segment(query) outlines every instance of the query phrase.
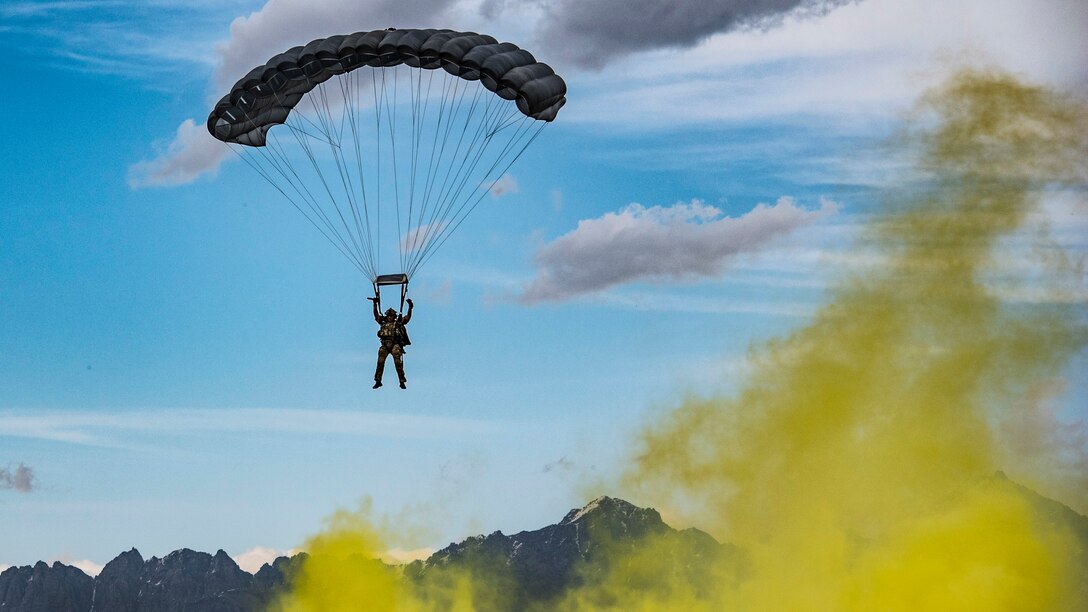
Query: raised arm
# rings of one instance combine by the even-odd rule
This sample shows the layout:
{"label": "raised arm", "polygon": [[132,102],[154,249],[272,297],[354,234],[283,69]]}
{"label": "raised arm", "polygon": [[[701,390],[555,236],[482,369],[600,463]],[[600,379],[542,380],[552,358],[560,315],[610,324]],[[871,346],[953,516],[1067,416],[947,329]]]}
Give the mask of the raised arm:
{"label": "raised arm", "polygon": [[401,323],[406,324],[411,320],[412,313],[414,306],[413,302],[410,298],[406,300],[409,308],[407,314],[402,318]]}
{"label": "raised arm", "polygon": [[373,306],[373,315],[376,322],[380,324],[383,322],[379,312],[378,299],[377,297],[366,298],[371,301]]}

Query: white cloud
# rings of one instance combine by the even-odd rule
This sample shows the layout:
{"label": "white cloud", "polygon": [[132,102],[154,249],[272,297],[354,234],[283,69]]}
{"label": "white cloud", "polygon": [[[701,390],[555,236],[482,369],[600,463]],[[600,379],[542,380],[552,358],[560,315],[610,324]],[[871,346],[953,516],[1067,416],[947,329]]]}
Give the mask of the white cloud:
{"label": "white cloud", "polygon": [[[224,0],[217,2],[202,0],[146,0],[139,2],[120,0],[88,0],[83,1],[28,2],[24,1],[5,2],[0,7],[0,16],[8,22],[3,29],[14,35],[2,41],[15,48],[16,53],[32,53],[32,59],[47,68],[75,69],[83,73],[99,73],[119,75],[138,80],[153,88],[175,90],[191,87],[193,79],[199,81],[213,60],[212,47],[224,24],[248,0]],[[186,24],[185,28],[177,28],[178,23]]]}
{"label": "white cloud", "polygon": [[104,567],[104,565],[86,559],[80,560],[60,559],[61,563],[75,567],[79,569],[89,576],[93,577],[98,575]]}
{"label": "white cloud", "polygon": [[835,118],[847,127],[865,117],[895,118],[916,96],[943,61],[967,58],[993,62],[1033,79],[1068,87],[1083,87],[1088,77],[1088,55],[1079,41],[1087,34],[1084,20],[1069,17],[1084,14],[1079,0],[1058,0],[1042,3],[1026,0],[964,0],[950,4],[941,0],[868,0],[838,9],[818,20],[789,20],[781,27],[766,31],[755,29],[715,35],[692,49],[651,51],[622,60],[593,75],[573,75],[571,89],[580,93],[563,111],[563,120],[603,123],[637,131],[680,125],[716,124],[807,115]]}
{"label": "white cloud", "polygon": [[436,223],[434,224],[424,224],[413,228],[403,235],[400,242],[400,249],[405,252],[411,253],[421,248],[426,248],[441,237],[448,227],[447,223]]}
{"label": "white cloud", "polygon": [[162,154],[151,160],[139,162],[130,167],[128,182],[132,189],[151,186],[167,186],[191,183],[202,174],[216,171],[221,162],[231,154],[227,145],[217,140],[209,134],[203,122],[199,123],[192,119],[187,119],[180,124],[173,139]]}
{"label": "white cloud", "polygon": [[399,548],[395,548],[389,549],[380,554],[379,557],[383,562],[390,564],[405,564],[417,560],[424,560],[434,553],[436,549],[424,547],[415,549],[407,550]]}
{"label": "white cloud", "polygon": [[785,300],[770,300],[760,301],[730,297],[714,297],[678,296],[660,292],[640,291],[610,291],[599,295],[595,300],[613,307],[619,307],[647,312],[691,313],[704,314],[728,315],[743,314],[797,318],[810,317],[817,309],[819,304],[815,301]]}
{"label": "white cloud", "polygon": [[292,556],[298,553],[300,549],[291,549],[287,551],[281,551],[272,548],[260,546],[257,546],[232,557],[241,569],[252,574],[258,572],[263,565],[270,564],[276,559],[283,556]]}
{"label": "white cloud", "polygon": [[680,282],[717,277],[737,255],[764,250],[777,238],[835,211],[837,205],[825,199],[818,210],[806,210],[795,205],[792,199],[783,197],[773,206],[761,204],[745,215],[735,218],[725,216],[721,210],[697,200],[668,207],[631,205],[617,213],[608,213],[599,218],[580,221],[576,229],[541,247],[534,256],[537,269],[536,277],[524,290],[520,300],[528,304],[569,299],[581,295],[595,293],[617,285],[641,281]]}
{"label": "white cloud", "polygon": [[557,0],[548,4],[548,9],[538,28],[538,38],[552,52],[580,65],[598,68],[621,56],[650,49],[691,47],[713,34],[747,27],[776,25],[787,14],[820,14],[851,0],[676,0],[666,3],[655,0]]}
{"label": "white cloud", "polygon": [[497,424],[487,421],[393,413],[361,412],[354,410],[315,410],[270,408],[222,409],[155,409],[101,412],[68,410],[45,410],[22,411],[14,409],[0,410],[0,436],[40,439],[96,446],[120,447],[130,443],[134,435],[140,433],[191,435],[213,432],[278,433],[288,432],[298,435],[351,435],[401,439],[444,438],[461,435],[475,435],[496,429]]}
{"label": "white cloud", "polygon": [[519,185],[516,179],[509,174],[502,174],[489,188],[489,192],[493,198],[498,198],[510,194],[518,192]]}
{"label": "white cloud", "polygon": [[432,27],[434,23],[441,23],[454,0],[371,0],[365,3],[354,0],[326,0],[320,3],[309,0],[269,0],[259,9],[246,16],[237,18],[231,23],[229,39],[216,48],[220,61],[213,81],[217,89],[225,89],[255,66],[265,62],[269,57],[290,47],[332,34],[391,27],[405,28]]}
{"label": "white cloud", "polygon": [[[1083,0],[967,0],[951,3],[940,0],[866,0],[837,8],[819,19],[785,18],[777,28],[735,27],[795,13],[797,8],[837,6],[844,3],[797,0],[671,2],[665,25],[639,17],[655,15],[654,11],[610,11],[615,0],[512,3],[499,0],[381,0],[363,3],[352,0],[269,0],[258,10],[233,20],[228,38],[216,46],[211,57],[216,67],[208,89],[218,98],[240,76],[281,50],[322,36],[354,29],[427,26],[440,23],[490,32],[528,45],[567,78],[573,93],[560,121],[602,124],[637,132],[686,125],[749,124],[753,119],[776,120],[815,114],[849,129],[863,119],[892,119],[911,102],[940,58],[971,55],[1045,82],[1083,88],[1088,79]],[[188,120],[162,156],[133,166],[131,185],[179,184],[216,169],[226,156],[224,150],[212,155],[186,128],[203,120]],[[602,48],[608,69],[585,72],[585,49]],[[601,24],[629,24],[653,36],[632,36],[630,27],[601,30]]]}
{"label": "white cloud", "polygon": [[[234,82],[256,66],[283,50],[330,34],[362,29],[377,29],[391,26],[404,27],[426,27],[437,20],[441,21],[443,12],[452,4],[452,0],[379,0],[365,3],[354,0],[328,0],[319,3],[306,0],[269,0],[264,6],[246,16],[238,17],[230,24],[230,38],[216,46],[217,67],[212,80],[213,101],[225,93]],[[151,160],[139,162],[130,168],[129,184],[132,188],[190,183],[202,174],[213,173],[229,155],[227,148],[207,133],[203,120],[187,119],[179,127],[173,139],[162,154]]]}
{"label": "white cloud", "polygon": [[[216,67],[211,83],[211,90],[222,94],[241,76],[273,55],[291,46],[334,33],[350,30],[389,27],[429,27],[455,16],[465,29],[484,26],[497,32],[524,29],[524,24],[513,23],[526,19],[543,39],[555,41],[558,34],[584,41],[602,38],[575,28],[578,24],[562,17],[571,12],[567,9],[547,12],[519,7],[508,17],[509,27],[495,21],[505,13],[495,2],[457,2],[453,0],[380,0],[364,3],[353,0],[328,0],[319,3],[306,0],[270,0],[258,10],[232,20],[228,39],[215,47]],[[214,172],[228,155],[224,149],[214,150],[207,134],[195,134],[194,127],[203,124],[199,119],[189,119],[182,123],[166,151],[152,160],[138,163],[131,168],[129,184],[134,188],[156,185],[172,185],[189,183],[202,174]],[[828,4],[827,0],[764,0],[742,3],[744,10],[735,10],[734,0],[719,1],[713,13],[725,20],[707,32],[727,29],[749,17],[758,18],[794,9],[798,5]],[[622,49],[623,53],[634,50],[681,43],[690,45],[703,36],[699,7],[702,3],[689,0],[689,9],[666,40],[642,40],[636,49]],[[517,183],[500,180],[491,190],[493,196],[516,192]],[[612,13],[604,3],[598,3],[597,17],[604,18]],[[627,37],[623,40],[640,40],[646,37]],[[740,20],[730,17],[737,12]],[[563,44],[560,49],[574,48]]]}

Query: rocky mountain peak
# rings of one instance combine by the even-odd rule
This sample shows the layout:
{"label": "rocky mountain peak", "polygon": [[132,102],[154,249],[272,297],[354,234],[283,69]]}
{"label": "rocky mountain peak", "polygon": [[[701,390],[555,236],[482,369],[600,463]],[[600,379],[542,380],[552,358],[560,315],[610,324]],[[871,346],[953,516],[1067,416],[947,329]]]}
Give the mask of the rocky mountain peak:
{"label": "rocky mountain peak", "polygon": [[573,509],[560,521],[559,525],[568,525],[580,522],[614,521],[627,522],[633,522],[664,525],[658,512],[652,508],[640,508],[622,499],[605,496],[600,496],[579,509]]}

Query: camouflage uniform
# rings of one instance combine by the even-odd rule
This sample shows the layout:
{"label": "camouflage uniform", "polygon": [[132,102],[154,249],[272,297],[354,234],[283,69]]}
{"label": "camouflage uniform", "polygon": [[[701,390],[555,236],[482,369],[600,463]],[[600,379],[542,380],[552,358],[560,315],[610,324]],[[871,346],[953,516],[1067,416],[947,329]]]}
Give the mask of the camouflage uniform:
{"label": "camouflage uniform", "polygon": [[398,315],[391,309],[384,315],[380,314],[375,301],[374,306],[374,317],[379,326],[377,334],[381,342],[378,352],[377,364],[375,374],[375,388],[381,385],[385,365],[388,355],[392,355],[400,383],[403,389],[406,383],[403,362],[404,347],[411,344],[405,325],[411,320],[413,305],[410,301],[407,315]]}

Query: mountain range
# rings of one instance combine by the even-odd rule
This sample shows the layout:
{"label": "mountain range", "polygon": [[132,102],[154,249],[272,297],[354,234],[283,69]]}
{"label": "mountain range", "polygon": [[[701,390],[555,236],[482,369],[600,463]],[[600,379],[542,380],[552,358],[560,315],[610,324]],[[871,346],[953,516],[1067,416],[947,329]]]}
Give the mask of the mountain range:
{"label": "mountain range", "polygon": [[[488,594],[486,607],[507,610],[562,608],[562,599],[572,588],[599,585],[611,571],[628,571],[628,582],[636,588],[652,589],[654,581],[680,584],[695,594],[723,579],[721,568],[728,568],[737,581],[743,578],[747,561],[744,551],[733,545],[720,543],[708,534],[695,528],[677,530],[665,524],[657,510],[637,507],[619,498],[601,497],[566,514],[557,524],[509,535],[499,532],[471,537],[432,553],[427,559],[389,568],[438,609],[453,607],[442,599],[455,589],[444,588],[464,575],[487,576],[487,583],[497,585],[494,593]],[[255,612],[263,610],[290,586],[291,579],[309,558],[305,553],[281,557],[252,574],[241,569],[222,549],[214,555],[182,548],[161,558],[144,559],[135,548],[112,559],[95,578],[61,562],[9,568],[0,574],[0,612]],[[1088,519],[1065,506],[1009,481],[1000,473],[994,478],[1024,495],[1042,520],[1067,526],[1079,542],[1078,560],[1088,571]],[[1088,577],[1080,587],[1088,601]]]}

